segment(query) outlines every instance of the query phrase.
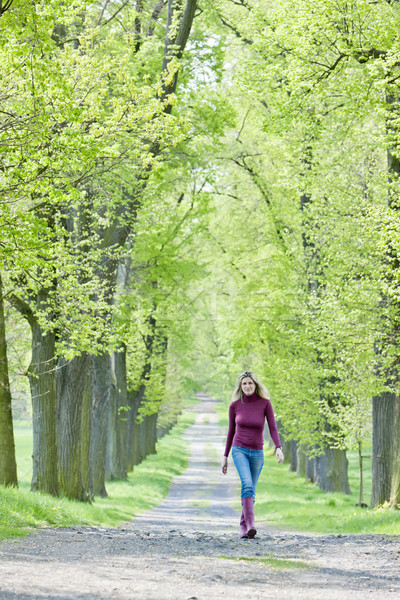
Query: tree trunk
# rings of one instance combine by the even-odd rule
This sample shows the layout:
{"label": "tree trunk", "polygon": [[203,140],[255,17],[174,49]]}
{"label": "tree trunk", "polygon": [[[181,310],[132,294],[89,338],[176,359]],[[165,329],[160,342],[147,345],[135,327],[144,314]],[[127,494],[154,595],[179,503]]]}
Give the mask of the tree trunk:
{"label": "tree trunk", "polygon": [[296,468],[296,474],[298,477],[303,476],[305,476],[306,472],[306,455],[305,451],[306,447],[306,444],[299,444],[297,447]]}
{"label": "tree trunk", "polygon": [[141,433],[141,423],[135,422],[133,432],[133,445],[132,464],[135,466],[141,463],[141,459],[141,437],[140,439]]}
{"label": "tree trunk", "polygon": [[[52,331],[44,333],[30,306],[24,300],[13,294],[8,298],[12,304],[28,322],[31,328],[32,336],[32,352],[31,363],[28,369],[28,375],[30,386],[32,402],[33,442],[33,473],[31,486],[32,490],[45,492],[57,496],[59,492],[57,461],[58,457],[56,431],[56,386],[55,335]],[[36,297],[36,306],[39,311],[47,305],[48,295],[47,290],[38,290]]]}
{"label": "tree trunk", "polygon": [[162,426],[160,426],[157,421],[157,426],[156,433],[157,441],[163,438],[171,429],[176,423],[176,421],[173,423],[171,422],[166,425]]}
{"label": "tree trunk", "polygon": [[115,352],[112,357],[112,369],[115,389],[112,390],[112,395],[109,407],[108,434],[106,465],[106,480],[127,479],[127,449],[126,445],[127,431],[127,414],[126,410],[128,406],[126,372],[126,349],[121,352]]}
{"label": "tree trunk", "polygon": [[[141,462],[145,453],[143,434],[143,420],[138,424],[137,419],[139,408],[144,399],[145,393],[145,384],[142,383],[136,392],[130,392],[128,395],[130,402],[130,410],[128,414],[128,427],[127,442],[128,448],[127,452],[128,460],[128,468],[133,471],[133,467]],[[140,379],[143,382],[148,380],[151,370],[151,362],[150,358],[152,354],[155,335],[155,330],[156,322],[154,317],[151,313],[148,320],[150,331],[146,337],[145,342],[147,355]]]}
{"label": "tree trunk", "polygon": [[44,492],[57,496],[59,492],[57,461],[56,416],[56,381],[55,358],[55,335],[52,331],[45,334],[37,321],[32,328],[32,357],[28,372],[32,402],[33,444],[33,470],[31,486],[32,490]]}
{"label": "tree trunk", "polygon": [[[384,392],[379,396],[373,398],[373,432],[371,507],[389,503],[393,506],[398,506],[400,501],[400,398],[392,392]],[[389,184],[398,180],[400,173],[400,161],[398,139],[398,95],[387,92],[386,96],[387,108],[386,128],[388,136],[391,141],[387,149],[387,163]],[[397,248],[397,240],[387,240],[386,256],[386,277],[390,287],[397,281],[400,265],[400,258]],[[399,329],[397,321],[391,321],[387,343],[398,349]],[[388,191],[388,206],[398,213],[399,209],[398,195],[395,187],[389,186]],[[388,377],[393,381],[399,381],[398,365],[394,364],[389,369]],[[394,302],[386,297],[383,302]],[[398,314],[400,306],[398,302],[396,308]]]}
{"label": "tree trunk", "polygon": [[316,481],[315,480],[315,458],[310,458],[308,455],[306,458],[306,480],[312,482]]}
{"label": "tree trunk", "polygon": [[323,491],[330,492],[341,492],[347,494],[351,494],[348,478],[348,462],[345,451],[339,449],[325,448],[324,453],[316,458],[316,471],[317,473],[316,482]]}
{"label": "tree trunk", "polygon": [[[178,76],[178,71],[173,72],[172,79],[167,69],[175,57],[179,59],[182,55],[186,45],[191,29],[197,6],[197,0],[186,0],[184,8],[182,0],[168,0],[167,25],[162,69],[163,75],[163,87],[162,100],[165,100],[168,96],[176,91]],[[164,110],[166,113],[170,113],[172,109],[172,104],[167,104]]]}
{"label": "tree trunk", "polygon": [[282,446],[282,450],[284,454],[284,464],[290,464],[291,460],[291,442],[286,440],[284,435],[279,437],[280,438]]}
{"label": "tree trunk", "polygon": [[107,353],[90,357],[91,366],[90,370],[92,395],[91,410],[90,460],[90,464],[93,496],[107,497],[105,485],[106,459],[107,440],[109,409],[113,395],[116,397],[115,387],[113,383],[111,364],[111,356]]}
{"label": "tree trunk", "polygon": [[372,479],[371,506],[373,507],[388,503],[394,506],[400,503],[399,479],[400,475],[399,453],[400,423],[400,400],[394,393],[386,392],[374,398],[372,404],[373,410],[372,414],[373,422],[372,467]]}
{"label": "tree trunk", "polygon": [[93,498],[89,463],[90,433],[91,393],[88,365],[89,361],[86,353],[67,361],[63,358],[59,359],[57,370],[57,411],[58,415],[57,428],[59,447],[58,463],[59,467],[60,490],[69,498],[85,501],[89,501]]}
{"label": "tree trunk", "polygon": [[89,501],[96,495],[107,496],[105,484],[107,437],[111,402],[116,393],[111,366],[111,356],[106,353],[98,356],[82,354],[67,363],[64,359],[60,359],[58,371],[58,402],[59,424],[58,433],[60,449],[60,483],[62,491],[67,497]]}
{"label": "tree trunk", "polygon": [[135,464],[140,464],[148,455],[156,452],[157,413],[152,414],[154,415],[145,415],[139,423],[136,423],[135,440],[136,438],[135,449]]}
{"label": "tree trunk", "polygon": [[127,440],[128,422],[127,415],[128,403],[127,380],[126,355],[126,348],[124,347],[122,351],[115,354],[115,370],[117,386],[118,427],[119,437],[119,452],[121,459],[121,476],[126,479],[127,475]]}
{"label": "tree trunk", "polygon": [[295,440],[291,440],[290,445],[290,460],[289,471],[297,472],[297,443]]}
{"label": "tree trunk", "polygon": [[127,470],[131,472],[138,463],[139,441],[139,425],[137,421],[138,410],[144,394],[144,386],[142,385],[138,391],[132,392],[128,392],[128,403],[129,409],[128,413],[126,446],[127,460]]}
{"label": "tree trunk", "polygon": [[0,484],[18,486],[13,427],[11,396],[9,379],[7,351],[5,322],[2,280],[0,272]]}
{"label": "tree trunk", "polygon": [[138,431],[138,442],[139,440],[138,447],[138,465],[142,462],[146,456],[146,433],[148,417],[147,414],[139,424]]}
{"label": "tree trunk", "polygon": [[157,431],[157,423],[158,413],[154,413],[148,417],[147,443],[146,452],[146,456],[156,453]]}

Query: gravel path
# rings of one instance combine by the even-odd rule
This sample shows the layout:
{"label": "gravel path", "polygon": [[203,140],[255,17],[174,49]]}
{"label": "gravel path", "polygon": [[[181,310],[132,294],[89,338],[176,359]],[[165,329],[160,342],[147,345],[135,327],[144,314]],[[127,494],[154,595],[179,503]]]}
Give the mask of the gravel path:
{"label": "gravel path", "polygon": [[118,529],[78,528],[39,530],[23,540],[0,544],[0,600],[36,600],[47,598],[62,600],[208,600],[212,598],[234,600],[266,600],[280,598],[287,600],[331,600],[400,599],[400,543],[397,538],[379,535],[330,535],[324,536],[286,533],[258,524],[259,535],[253,540],[240,540],[238,536],[238,514],[229,506],[233,495],[238,493],[237,479],[233,467],[224,478],[218,468],[223,441],[213,409],[213,401],[205,395],[195,408],[197,415],[195,425],[187,431],[186,438],[191,442],[192,452],[188,470],[173,482],[168,498],[157,508]]}

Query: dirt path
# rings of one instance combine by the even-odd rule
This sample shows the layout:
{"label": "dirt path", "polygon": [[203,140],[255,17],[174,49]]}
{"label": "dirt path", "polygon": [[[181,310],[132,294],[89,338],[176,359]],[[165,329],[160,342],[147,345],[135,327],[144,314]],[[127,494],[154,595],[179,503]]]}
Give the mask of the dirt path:
{"label": "dirt path", "polygon": [[36,600],[47,598],[62,600],[204,600],[224,598],[231,600],[307,599],[312,600],[364,600],[368,598],[383,600],[400,598],[400,541],[388,536],[316,536],[278,532],[260,524],[258,537],[253,540],[239,540],[237,523],[240,516],[230,507],[230,499],[238,490],[234,468],[225,478],[219,472],[218,464],[222,449],[222,439],[210,399],[206,397],[196,408],[196,424],[185,433],[192,446],[192,454],[188,470],[173,483],[168,498],[157,508],[119,529],[79,528],[40,530],[22,541],[3,543],[0,547],[0,600]]}

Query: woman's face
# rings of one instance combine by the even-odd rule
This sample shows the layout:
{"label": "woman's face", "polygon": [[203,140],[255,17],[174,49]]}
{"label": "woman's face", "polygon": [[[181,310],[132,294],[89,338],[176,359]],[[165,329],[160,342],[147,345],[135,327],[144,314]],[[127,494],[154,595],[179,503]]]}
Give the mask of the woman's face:
{"label": "woman's face", "polygon": [[246,377],[242,379],[241,388],[244,394],[248,396],[252,395],[255,391],[256,386],[254,382],[251,377]]}

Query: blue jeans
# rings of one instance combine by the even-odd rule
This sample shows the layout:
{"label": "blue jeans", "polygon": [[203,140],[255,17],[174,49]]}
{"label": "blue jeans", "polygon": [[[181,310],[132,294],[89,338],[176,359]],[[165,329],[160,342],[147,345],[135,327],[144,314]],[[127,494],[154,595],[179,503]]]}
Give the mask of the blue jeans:
{"label": "blue jeans", "polygon": [[232,446],[232,458],[241,480],[241,498],[252,496],[255,500],[255,495],[256,487],[260,473],[264,464],[264,455],[263,450],[252,449],[236,446]]}

